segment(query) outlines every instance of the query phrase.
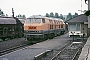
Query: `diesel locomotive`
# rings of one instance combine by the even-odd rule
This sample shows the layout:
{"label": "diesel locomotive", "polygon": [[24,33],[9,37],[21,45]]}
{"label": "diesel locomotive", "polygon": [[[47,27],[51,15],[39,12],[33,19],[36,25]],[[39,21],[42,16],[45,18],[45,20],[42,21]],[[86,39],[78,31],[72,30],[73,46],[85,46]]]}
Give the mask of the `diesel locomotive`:
{"label": "diesel locomotive", "polygon": [[54,18],[42,16],[43,15],[32,15],[34,16],[29,16],[31,17],[27,18],[24,24],[24,35],[27,40],[31,42],[36,42],[40,40],[43,40],[50,39],[58,35],[62,35],[60,34],[64,33],[65,29],[65,24],[63,20],[61,19]]}

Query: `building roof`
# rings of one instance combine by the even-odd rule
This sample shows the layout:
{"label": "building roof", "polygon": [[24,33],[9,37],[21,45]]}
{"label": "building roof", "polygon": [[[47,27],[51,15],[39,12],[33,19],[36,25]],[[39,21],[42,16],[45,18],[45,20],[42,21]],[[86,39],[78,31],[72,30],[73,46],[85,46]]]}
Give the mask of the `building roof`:
{"label": "building roof", "polygon": [[67,21],[67,23],[74,23],[72,22],[76,23],[79,23],[88,22],[88,17],[84,14],[82,14],[72,19]]}
{"label": "building roof", "polygon": [[1,17],[0,15],[0,24],[16,24],[16,20],[14,18],[10,17]]}
{"label": "building roof", "polygon": [[18,18],[22,24],[24,24],[26,19],[22,18]]}

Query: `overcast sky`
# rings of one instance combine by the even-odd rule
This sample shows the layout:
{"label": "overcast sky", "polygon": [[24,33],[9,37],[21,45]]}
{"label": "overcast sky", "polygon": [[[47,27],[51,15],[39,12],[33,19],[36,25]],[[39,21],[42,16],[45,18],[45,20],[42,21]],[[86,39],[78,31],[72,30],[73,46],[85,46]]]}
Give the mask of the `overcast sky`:
{"label": "overcast sky", "polygon": [[[54,14],[56,12],[60,14],[66,15],[70,12],[73,14],[76,12],[80,14],[81,12],[77,10],[80,10],[81,8],[81,0],[0,0],[0,7],[4,12],[6,14],[11,15],[12,14],[11,10],[12,12],[12,6],[14,9],[15,15],[22,14],[24,14],[28,17],[32,15],[38,15],[36,14],[45,15],[47,13],[53,12]],[[84,0],[82,0],[82,10],[87,10],[87,6],[84,2]]]}

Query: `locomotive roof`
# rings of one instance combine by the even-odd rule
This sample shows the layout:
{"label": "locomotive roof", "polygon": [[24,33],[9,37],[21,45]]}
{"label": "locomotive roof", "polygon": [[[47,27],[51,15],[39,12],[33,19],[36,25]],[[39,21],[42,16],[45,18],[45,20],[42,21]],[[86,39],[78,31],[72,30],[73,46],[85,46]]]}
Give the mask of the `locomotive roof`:
{"label": "locomotive roof", "polygon": [[28,17],[30,18],[47,18],[47,17],[40,15],[34,15],[32,16]]}
{"label": "locomotive roof", "polygon": [[54,18],[54,20],[56,20],[63,21],[63,20],[58,18]]}
{"label": "locomotive roof", "polygon": [[30,18],[44,18],[52,20],[56,20],[63,21],[62,19],[57,18],[47,17],[40,15],[34,15],[29,17]]}
{"label": "locomotive roof", "polygon": [[0,24],[16,24],[16,20],[14,18],[10,17],[1,17],[0,15]]}

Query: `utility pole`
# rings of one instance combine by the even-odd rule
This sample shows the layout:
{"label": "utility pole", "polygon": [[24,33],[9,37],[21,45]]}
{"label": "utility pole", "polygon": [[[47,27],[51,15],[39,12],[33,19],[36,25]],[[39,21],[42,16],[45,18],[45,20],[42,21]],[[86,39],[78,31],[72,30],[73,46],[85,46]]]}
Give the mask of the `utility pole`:
{"label": "utility pole", "polygon": [[81,15],[82,13],[82,0],[81,1]]}
{"label": "utility pole", "polygon": [[90,10],[90,0],[88,0],[88,10]]}
{"label": "utility pole", "polygon": [[14,9],[12,7],[12,17],[14,17]]}
{"label": "utility pole", "polygon": [[82,0],[81,1],[81,10],[77,10],[82,12],[81,13],[81,15],[83,11],[82,10]]}

